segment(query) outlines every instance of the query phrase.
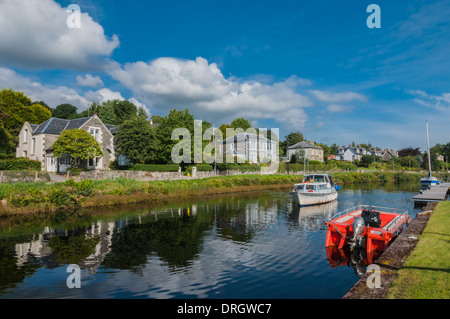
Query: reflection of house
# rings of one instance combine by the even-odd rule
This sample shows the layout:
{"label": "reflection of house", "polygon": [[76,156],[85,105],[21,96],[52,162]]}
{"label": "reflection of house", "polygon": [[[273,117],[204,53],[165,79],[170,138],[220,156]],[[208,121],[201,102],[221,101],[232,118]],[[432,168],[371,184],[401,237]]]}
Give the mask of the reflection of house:
{"label": "reflection of house", "polygon": [[302,141],[287,148],[287,159],[290,160],[292,156],[296,153],[300,155],[303,158],[305,158],[311,161],[312,160],[324,162],[323,150],[322,148],[312,143],[304,141]]}
{"label": "reflection of house", "polygon": [[241,160],[253,163],[270,162],[268,161],[276,159],[278,147],[276,142],[256,134],[246,133],[240,133],[219,142],[222,143],[218,147],[218,154],[231,155]]}
{"label": "reflection of house", "polygon": [[110,163],[115,160],[114,141],[114,135],[118,132],[114,125],[105,125],[95,113],[94,116],[70,120],[55,118],[51,118],[40,125],[32,124],[25,122],[19,134],[19,143],[16,152],[16,157],[27,157],[33,160],[41,161],[43,170],[51,172],[65,172],[71,165],[71,160],[69,156],[63,156],[58,159],[53,154],[52,146],[59,136],[64,130],[77,128],[85,130],[91,134],[98,142],[103,152],[103,157],[97,157],[85,161],[84,166],[89,169],[108,169]]}
{"label": "reflection of house", "polygon": [[[115,227],[115,222],[109,222],[107,223],[94,223],[86,230],[85,235],[88,238],[93,238],[98,237],[99,241],[95,247],[94,253],[83,259],[79,264],[80,267],[84,269],[88,269],[93,272],[100,266],[104,259],[111,249],[112,238]],[[16,265],[20,267],[36,258],[40,258],[42,263],[49,263],[54,262],[53,258],[46,258],[53,254],[52,249],[49,243],[49,238],[58,236],[58,232],[47,227],[36,239],[30,242],[20,243],[15,244],[15,255],[17,259]],[[64,235],[68,235],[65,232]]]}

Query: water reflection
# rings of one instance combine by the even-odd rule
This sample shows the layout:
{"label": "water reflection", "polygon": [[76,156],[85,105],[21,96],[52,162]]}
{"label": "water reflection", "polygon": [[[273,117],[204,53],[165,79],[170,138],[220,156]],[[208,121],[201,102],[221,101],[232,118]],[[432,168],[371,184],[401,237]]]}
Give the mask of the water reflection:
{"label": "water reflection", "polygon": [[[371,190],[349,189],[341,191],[339,200],[325,205],[299,208],[293,205],[288,190],[216,196],[199,200],[180,200],[161,204],[157,207],[142,205],[81,212],[81,216],[57,216],[40,221],[12,222],[8,225],[1,221],[0,234],[0,297],[35,298],[35,291],[46,286],[43,297],[104,298],[187,298],[339,298],[357,276],[334,272],[339,265],[355,266],[355,259],[340,251],[325,252],[326,221],[336,212],[347,206],[369,201],[373,197],[407,205],[406,197],[412,198],[411,194],[388,192],[378,189]],[[67,290],[65,269],[68,264],[77,264],[83,269],[83,289]],[[330,283],[348,283],[329,289]]]}
{"label": "water reflection", "polygon": [[327,229],[325,223],[337,212],[338,208],[338,200],[336,200],[326,204],[312,206],[302,207],[293,203],[291,212],[289,218],[295,228],[303,230],[314,231]]}

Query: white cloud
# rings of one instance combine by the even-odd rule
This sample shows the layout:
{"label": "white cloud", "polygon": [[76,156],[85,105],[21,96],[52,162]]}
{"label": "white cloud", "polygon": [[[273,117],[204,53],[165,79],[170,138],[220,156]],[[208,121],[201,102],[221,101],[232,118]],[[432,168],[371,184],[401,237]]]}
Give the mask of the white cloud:
{"label": "white cloud", "polygon": [[69,103],[83,109],[90,105],[90,101],[73,89],[62,86],[54,86],[44,85],[29,78],[21,75],[10,69],[0,67],[0,88],[4,88],[11,89],[22,92],[33,100],[36,101],[42,100],[52,107],[65,103]]}
{"label": "white cloud", "polygon": [[352,92],[346,92],[332,93],[324,91],[318,90],[310,90],[310,91],[319,101],[333,103],[341,103],[353,101],[367,102],[367,98],[363,95],[358,93]]}
{"label": "white cloud", "polygon": [[251,120],[273,119],[280,123],[299,129],[307,118],[303,108],[313,105],[311,101],[305,96],[297,93],[295,89],[299,85],[310,84],[310,82],[293,76],[285,81],[269,84],[264,84],[258,81],[246,81],[233,78],[225,78],[215,63],[209,63],[206,59],[199,57],[195,60],[184,60],[172,58],[160,58],[147,63],[143,62],[129,63],[122,66],[115,62],[111,63],[108,69],[109,74],[138,96],[143,96],[153,107],[166,111],[172,108],[189,108],[196,117],[203,116],[210,116],[204,120],[223,123],[241,116]]}
{"label": "white cloud", "polygon": [[353,110],[355,108],[352,106],[348,106],[337,104],[329,104],[327,108],[328,112],[332,113],[345,112],[349,112]]}
{"label": "white cloud", "polygon": [[441,111],[450,111],[450,93],[443,93],[440,95],[435,95],[429,94],[421,90],[411,90],[407,92],[415,97],[415,101],[425,106],[434,108]]}
{"label": "white cloud", "polygon": [[12,65],[30,68],[58,68],[79,69],[96,68],[103,65],[102,60],[110,55],[119,45],[119,40],[115,34],[110,40],[105,35],[103,28],[86,13],[81,12],[81,27],[72,29],[67,27],[67,18],[72,14],[66,12],[66,8],[64,8],[53,0],[1,0],[0,5],[0,62]]}
{"label": "white cloud", "polygon": [[81,86],[92,87],[102,86],[104,85],[103,82],[99,76],[93,76],[90,74],[88,74],[84,77],[80,76],[80,75],[76,77],[77,83],[77,84]]}
{"label": "white cloud", "polygon": [[[84,94],[81,94],[74,89],[63,86],[58,86],[44,85],[27,77],[21,75],[10,69],[0,67],[0,89],[4,88],[22,92],[27,96],[34,101],[44,101],[51,107],[55,107],[60,104],[68,103],[78,107],[80,111],[81,111],[87,108],[94,102],[102,103],[102,102],[115,99],[123,100],[125,99],[120,92],[116,92],[106,88],[95,91],[89,91]],[[139,107],[143,106],[147,113],[149,112],[146,106],[134,98],[128,100]]]}

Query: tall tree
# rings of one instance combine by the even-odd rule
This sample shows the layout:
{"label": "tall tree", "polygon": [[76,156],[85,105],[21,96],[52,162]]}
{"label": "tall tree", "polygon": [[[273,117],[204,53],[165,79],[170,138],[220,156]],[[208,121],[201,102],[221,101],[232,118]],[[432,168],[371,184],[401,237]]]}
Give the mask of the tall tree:
{"label": "tall tree", "polygon": [[[2,108],[4,114],[2,122],[3,128],[8,133],[3,134],[3,138],[7,138],[8,140],[6,144],[16,145],[18,141],[18,135],[24,123],[28,122],[32,124],[40,124],[51,117],[51,112],[43,106],[39,104],[33,104],[30,99],[21,92],[19,92],[9,89],[4,89],[0,91],[0,99],[3,104]],[[13,150],[9,149],[11,153]]]}
{"label": "tall tree", "polygon": [[121,101],[119,100],[113,100],[113,105],[114,111],[116,118],[116,125],[120,125],[122,124],[127,120],[132,118],[133,117],[137,116],[138,109],[137,108],[134,104],[126,100]]}
{"label": "tall tree", "polygon": [[116,137],[117,152],[120,154],[126,155],[133,163],[152,163],[156,161],[158,152],[158,141],[156,137],[156,131],[144,117],[135,117],[126,121],[121,125]]}
{"label": "tall tree", "polygon": [[420,148],[407,147],[409,148],[404,148],[398,151],[399,158],[400,157],[413,156],[421,155]]}
{"label": "tall tree", "polygon": [[108,124],[114,125],[117,123],[117,119],[113,104],[115,103],[112,101],[107,101],[103,103],[102,104],[97,113],[99,117],[103,122],[103,123]]}
{"label": "tall tree", "polygon": [[65,130],[58,138],[52,146],[54,150],[54,155],[59,158],[63,156],[64,154],[68,154],[72,159],[72,167],[77,168],[81,165],[81,160],[85,160],[99,156],[103,156],[103,153],[98,143],[93,136],[86,131],[81,129],[71,129],[69,130]]}
{"label": "tall tree", "polygon": [[236,119],[235,119],[230,123],[230,127],[234,128],[235,129],[241,128],[245,131],[249,128],[253,127],[252,126],[249,121],[241,117]]}
{"label": "tall tree", "polygon": [[280,142],[281,147],[284,152],[284,154],[287,154],[287,148],[304,140],[303,134],[299,131],[295,132],[292,132],[288,134],[285,138],[283,142]]}
{"label": "tall tree", "polygon": [[52,110],[52,116],[58,118],[65,119],[69,119],[74,117],[74,115],[78,115],[78,111],[77,107],[72,105],[68,103],[64,103],[57,106]]}
{"label": "tall tree", "polygon": [[[168,163],[172,161],[171,155],[173,147],[180,142],[176,140],[172,140],[172,133],[175,129],[180,128],[184,128],[188,130],[190,134],[191,138],[191,145],[193,149],[194,123],[194,117],[187,108],[183,111],[179,111],[176,109],[172,109],[174,110],[170,110],[169,114],[162,118],[160,124],[156,129],[157,133],[157,137],[159,141],[158,161],[162,163]],[[193,152],[191,152],[191,159],[192,161]]]}

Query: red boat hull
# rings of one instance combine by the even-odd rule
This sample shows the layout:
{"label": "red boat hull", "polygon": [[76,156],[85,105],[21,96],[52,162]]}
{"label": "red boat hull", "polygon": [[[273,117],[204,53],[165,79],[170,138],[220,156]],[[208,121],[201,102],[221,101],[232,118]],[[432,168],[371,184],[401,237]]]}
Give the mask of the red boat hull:
{"label": "red boat hull", "polygon": [[[386,249],[393,238],[397,236],[410,221],[411,217],[406,214],[401,214],[393,212],[378,211],[381,221],[380,227],[375,227],[365,226],[362,235],[366,240],[366,248],[368,255],[375,251],[381,252]],[[355,218],[360,217],[363,210],[363,208],[359,208],[342,215],[341,215],[327,223],[328,228],[325,247],[336,247],[339,249],[343,249],[348,244],[350,239],[353,235],[353,222]]]}

